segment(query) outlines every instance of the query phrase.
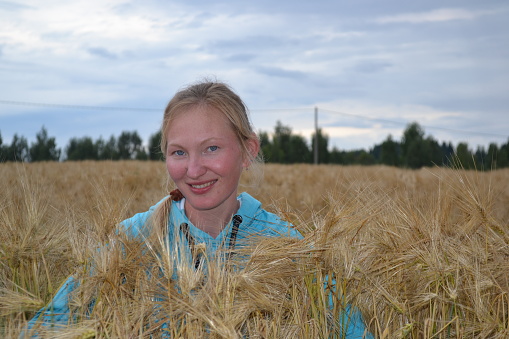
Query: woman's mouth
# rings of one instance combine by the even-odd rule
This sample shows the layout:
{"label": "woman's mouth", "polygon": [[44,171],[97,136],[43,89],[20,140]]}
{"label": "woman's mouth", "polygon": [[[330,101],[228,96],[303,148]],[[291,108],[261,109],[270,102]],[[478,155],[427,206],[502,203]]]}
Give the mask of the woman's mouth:
{"label": "woman's mouth", "polygon": [[200,184],[190,184],[191,187],[195,189],[200,189],[205,188],[210,186],[216,182],[218,181],[216,180],[211,181],[206,183]]}

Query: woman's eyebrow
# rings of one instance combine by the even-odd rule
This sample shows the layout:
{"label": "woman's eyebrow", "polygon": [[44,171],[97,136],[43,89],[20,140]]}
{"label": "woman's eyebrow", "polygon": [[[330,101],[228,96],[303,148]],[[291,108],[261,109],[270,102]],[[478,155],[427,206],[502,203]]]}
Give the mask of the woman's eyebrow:
{"label": "woman's eyebrow", "polygon": [[176,147],[183,147],[180,143],[176,142],[168,142],[167,144],[168,148],[169,146]]}
{"label": "woman's eyebrow", "polygon": [[[210,137],[202,140],[198,140],[198,142],[197,143],[201,145],[209,143],[213,143],[222,141],[223,138],[221,137]],[[168,141],[167,145],[173,147],[185,148],[181,142],[177,141]]]}
{"label": "woman's eyebrow", "polygon": [[219,141],[223,138],[220,137],[212,137],[205,139],[200,143],[206,143],[210,142]]}

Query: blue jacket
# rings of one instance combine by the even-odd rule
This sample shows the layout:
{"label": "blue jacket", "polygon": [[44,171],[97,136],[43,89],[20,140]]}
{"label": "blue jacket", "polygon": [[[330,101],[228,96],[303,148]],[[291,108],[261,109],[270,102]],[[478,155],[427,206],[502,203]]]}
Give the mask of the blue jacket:
{"label": "blue jacket", "polygon": [[[175,240],[178,235],[182,241],[200,243],[205,243],[208,256],[213,257],[218,249],[228,246],[234,241],[235,246],[241,246],[253,235],[269,237],[285,236],[299,238],[303,236],[287,222],[283,221],[276,215],[262,209],[261,203],[246,193],[241,193],[238,197],[240,207],[230,224],[222,230],[220,234],[215,238],[191,224],[183,209],[184,201],[172,202],[171,206],[168,236],[170,246],[175,246]],[[73,291],[76,287],[77,283],[72,276],[65,281],[49,304],[38,311],[28,325],[29,330],[34,329],[36,324],[40,323],[44,326],[66,326],[70,320],[70,310],[69,305]],[[123,221],[121,225],[125,232],[134,237],[143,237],[146,225],[155,210],[167,197],[145,212],[137,214],[130,218]],[[365,328],[360,312],[348,308],[345,316],[341,323],[347,324],[346,338],[364,338]],[[185,230],[181,229],[183,224],[187,225]],[[372,338],[369,332],[366,338]]]}

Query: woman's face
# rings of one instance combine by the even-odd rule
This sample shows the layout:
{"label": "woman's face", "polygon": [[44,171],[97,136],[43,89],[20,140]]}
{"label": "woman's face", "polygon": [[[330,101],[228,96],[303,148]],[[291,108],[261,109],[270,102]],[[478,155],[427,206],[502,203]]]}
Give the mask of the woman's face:
{"label": "woman's face", "polygon": [[188,216],[203,212],[212,211],[216,214],[234,213],[238,206],[236,198],[238,185],[243,168],[249,165],[249,162],[243,154],[240,143],[226,116],[214,108],[201,105],[179,113],[170,124],[167,133],[167,144],[166,165],[170,176],[186,199],[186,212]]}

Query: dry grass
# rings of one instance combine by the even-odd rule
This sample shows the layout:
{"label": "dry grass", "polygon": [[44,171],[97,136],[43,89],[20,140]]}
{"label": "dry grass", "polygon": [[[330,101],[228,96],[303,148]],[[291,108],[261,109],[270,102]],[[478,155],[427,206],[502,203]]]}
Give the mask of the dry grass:
{"label": "dry grass", "polygon": [[384,167],[357,167],[294,165],[266,165],[263,184],[244,188],[264,203],[268,210],[276,211],[294,223],[305,236],[305,240],[269,239],[252,247],[249,261],[236,264],[239,268],[226,270],[218,263],[210,262],[206,280],[203,272],[177,267],[183,277],[177,288],[171,276],[159,272],[174,272],[173,262],[164,255],[165,248],[147,252],[145,245],[112,232],[118,222],[148,208],[169,192],[164,165],[158,162],[81,162],[71,163],[0,164],[0,324],[0,336],[17,337],[28,319],[47,302],[69,274],[74,273],[82,280],[76,305],[76,316],[81,317],[92,299],[96,300],[90,315],[59,333],[59,337],[146,337],[160,334],[162,323],[170,324],[167,329],[175,337],[235,338],[244,335],[262,338],[331,337],[334,329],[327,314],[324,280],[336,278],[335,313],[339,314],[345,303],[355,304],[362,310],[371,331],[379,338],[506,338],[509,334],[509,169],[481,173],[439,168],[413,171]]}

